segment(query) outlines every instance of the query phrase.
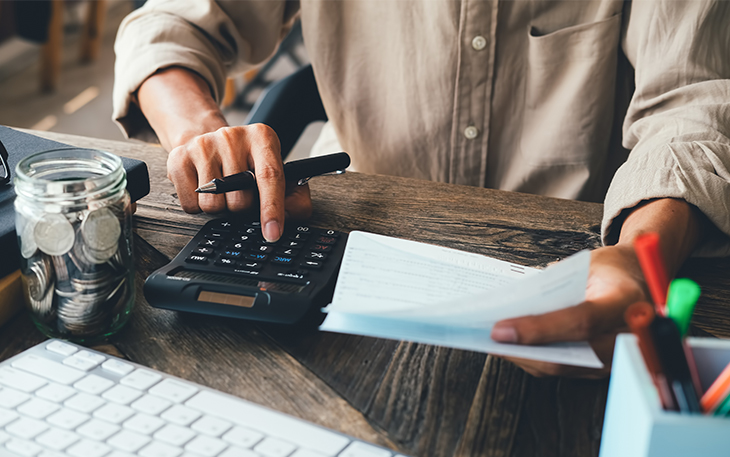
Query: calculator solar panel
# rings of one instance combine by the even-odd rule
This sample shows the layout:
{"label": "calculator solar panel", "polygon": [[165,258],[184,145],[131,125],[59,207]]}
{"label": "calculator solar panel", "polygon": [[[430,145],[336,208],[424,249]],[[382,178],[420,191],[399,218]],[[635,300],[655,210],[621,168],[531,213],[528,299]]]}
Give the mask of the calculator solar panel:
{"label": "calculator solar panel", "polygon": [[159,308],[279,323],[291,324],[301,320],[306,315],[317,315],[320,308],[330,303],[348,234],[334,230],[318,228],[303,224],[288,223],[280,240],[275,243],[267,243],[262,235],[259,221],[222,218],[209,221],[169,264],[150,275],[144,286],[145,297],[151,305]]}

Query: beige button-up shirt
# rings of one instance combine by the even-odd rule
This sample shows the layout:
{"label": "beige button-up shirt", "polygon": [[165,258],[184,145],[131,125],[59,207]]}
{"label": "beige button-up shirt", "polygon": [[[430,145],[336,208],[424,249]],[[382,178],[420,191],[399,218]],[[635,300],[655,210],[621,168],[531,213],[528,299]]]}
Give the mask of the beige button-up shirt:
{"label": "beige button-up shirt", "polygon": [[[219,101],[227,78],[269,58],[297,15],[301,17],[304,39],[325,108],[341,146],[351,154],[356,171],[404,176],[574,199],[604,201],[603,241],[616,242],[622,211],[646,199],[674,196],[699,207],[723,233],[730,232],[730,1],[615,1],[347,0],[259,1],[151,0],[124,20],[117,39],[114,117],[130,136],[142,137],[149,129],[132,96],[142,82],[159,69],[175,65],[189,68],[206,78]],[[705,243],[702,252],[716,255],[730,252],[725,234]]]}

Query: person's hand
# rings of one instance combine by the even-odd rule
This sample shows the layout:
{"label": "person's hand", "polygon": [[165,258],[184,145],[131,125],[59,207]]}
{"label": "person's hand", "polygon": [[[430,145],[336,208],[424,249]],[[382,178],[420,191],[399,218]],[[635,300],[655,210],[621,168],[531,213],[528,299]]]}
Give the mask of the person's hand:
{"label": "person's hand", "polygon": [[615,338],[619,331],[625,330],[624,315],[626,308],[637,301],[647,301],[647,292],[642,272],[636,256],[631,245],[618,245],[600,248],[592,252],[585,302],[576,306],[541,315],[516,318],[500,321],[493,327],[492,338],[500,342],[527,344],[541,344],[563,341],[589,341],[595,352],[604,364],[604,368],[599,370],[555,364],[525,359],[507,358],[535,376],[551,376],[555,375],[589,377],[604,377],[609,373]]}
{"label": "person's hand", "polygon": [[[285,182],[278,138],[272,129],[262,124],[255,124],[246,126],[222,127],[213,132],[196,136],[170,151],[167,162],[168,177],[174,184],[183,210],[190,213],[203,211],[207,213],[218,213],[226,210],[236,212],[260,206],[260,213],[263,236],[270,241],[278,240],[283,230],[285,215],[298,219],[310,217],[312,209],[308,186],[289,185]],[[247,170],[255,170],[258,189],[237,191],[220,194],[195,193],[199,186],[217,178],[242,172]]]}

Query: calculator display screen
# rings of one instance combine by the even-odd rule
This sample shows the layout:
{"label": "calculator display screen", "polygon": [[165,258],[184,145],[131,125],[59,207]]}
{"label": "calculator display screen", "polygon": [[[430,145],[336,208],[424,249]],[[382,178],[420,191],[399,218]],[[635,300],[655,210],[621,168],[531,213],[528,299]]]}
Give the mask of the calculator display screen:
{"label": "calculator display screen", "polygon": [[202,301],[206,302],[250,308],[254,306],[255,296],[248,296],[233,294],[222,293],[207,291],[202,291],[198,297],[198,301]]}

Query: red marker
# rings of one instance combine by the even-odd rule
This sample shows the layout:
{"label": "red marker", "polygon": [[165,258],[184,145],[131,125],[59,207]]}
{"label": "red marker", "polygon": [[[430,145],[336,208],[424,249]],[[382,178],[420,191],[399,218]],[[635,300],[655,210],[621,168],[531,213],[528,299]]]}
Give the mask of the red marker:
{"label": "red marker", "polygon": [[655,313],[653,308],[649,303],[643,302],[638,302],[631,305],[626,311],[624,316],[626,322],[637,338],[639,347],[648,370],[651,375],[660,397],[663,406],[665,410],[677,410],[675,399],[666,377],[662,371],[654,343],[649,330],[649,326],[655,317]]}
{"label": "red marker", "polygon": [[634,248],[655,305],[658,313],[662,316],[666,316],[666,305],[669,282],[660,249],[658,233],[647,233],[637,237],[634,242]]}

